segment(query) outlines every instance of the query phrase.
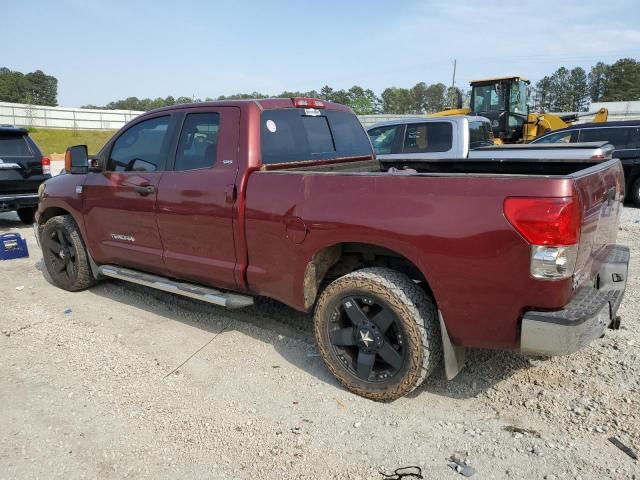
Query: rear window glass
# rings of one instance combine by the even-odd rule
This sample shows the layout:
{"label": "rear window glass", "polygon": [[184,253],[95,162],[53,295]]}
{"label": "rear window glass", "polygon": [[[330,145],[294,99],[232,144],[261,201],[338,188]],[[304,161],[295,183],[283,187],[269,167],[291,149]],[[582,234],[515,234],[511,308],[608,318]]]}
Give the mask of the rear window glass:
{"label": "rear window glass", "polygon": [[308,115],[305,109],[293,108],[291,109],[265,110],[262,114],[261,123],[262,163],[267,164],[371,155],[372,149],[367,135],[356,116],[349,112],[345,112],[326,110],[314,110],[320,114]]}
{"label": "rear window glass", "polygon": [[494,143],[494,139],[492,129],[490,123],[481,121],[471,121],[469,124],[469,148],[472,149],[485,146],[492,146]]}
{"label": "rear window glass", "polygon": [[605,141],[613,145],[617,148],[625,148],[627,143],[628,135],[630,129],[625,127],[613,127],[609,128],[601,128],[581,129],[580,134],[580,142],[592,142]]}
{"label": "rear window glass", "polygon": [[0,158],[3,156],[14,156],[16,157],[31,156],[32,153],[27,143],[25,136],[21,135],[0,135]]}
{"label": "rear window glass", "polygon": [[404,153],[444,152],[452,149],[452,125],[448,122],[426,123],[408,125],[405,134],[403,149]]}

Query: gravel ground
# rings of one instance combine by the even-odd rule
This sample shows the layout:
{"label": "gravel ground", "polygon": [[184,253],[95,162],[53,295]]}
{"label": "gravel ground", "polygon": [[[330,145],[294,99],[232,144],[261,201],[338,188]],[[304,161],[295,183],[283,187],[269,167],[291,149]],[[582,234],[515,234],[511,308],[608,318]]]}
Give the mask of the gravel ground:
{"label": "gravel ground", "polygon": [[640,307],[640,210],[625,209],[618,240],[632,247],[632,273],[621,310],[623,326],[583,351],[567,357],[533,361],[511,352],[469,351],[467,367],[453,382],[447,382],[441,370],[415,393],[391,404],[378,404],[345,392],[326,371],[314,349],[309,318],[273,302],[260,300],[254,308],[234,312],[117,281],[106,281],[87,291],[72,294],[49,285],[31,229],[20,225],[14,214],[0,214],[0,231],[19,231],[28,239],[31,258],[0,262],[0,278],[4,297],[0,318],[0,478],[73,478],[377,479],[401,466],[418,465],[426,478],[463,478],[447,464],[452,454],[464,459],[477,471],[473,478],[568,479],[640,478],[640,465],[607,440],[614,435],[638,453],[640,449],[639,315]]}

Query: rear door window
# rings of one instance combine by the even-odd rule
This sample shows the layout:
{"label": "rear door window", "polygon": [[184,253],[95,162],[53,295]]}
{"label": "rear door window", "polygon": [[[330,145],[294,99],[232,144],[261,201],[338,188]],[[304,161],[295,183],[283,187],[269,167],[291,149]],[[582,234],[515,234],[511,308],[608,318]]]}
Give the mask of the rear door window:
{"label": "rear door window", "polygon": [[597,128],[581,129],[579,142],[594,142],[605,141],[613,145],[617,148],[622,149],[626,148],[630,128],[626,127],[611,127],[607,128]]}
{"label": "rear door window", "polygon": [[355,115],[350,112],[339,111],[293,108],[289,109],[264,110],[261,114],[261,135],[262,163],[268,164],[373,155],[369,138]]}
{"label": "rear door window", "polygon": [[398,153],[395,148],[397,141],[401,134],[401,131],[404,125],[391,125],[389,126],[383,126],[372,129],[368,132],[371,141],[376,154],[389,154]]}
{"label": "rear door window", "polygon": [[216,161],[217,157],[218,135],[220,121],[220,117],[219,113],[211,112],[201,113],[187,114],[184,121],[177,148],[174,169],[180,171],[198,169],[212,167]]}
{"label": "rear door window", "polygon": [[403,146],[403,153],[413,153],[444,152],[450,150],[452,146],[452,138],[453,132],[451,123],[447,122],[436,122],[432,123],[408,124],[405,134]]}
{"label": "rear door window", "polygon": [[9,157],[28,157],[33,155],[24,135],[8,135],[4,134],[0,136],[0,159],[2,156]]}

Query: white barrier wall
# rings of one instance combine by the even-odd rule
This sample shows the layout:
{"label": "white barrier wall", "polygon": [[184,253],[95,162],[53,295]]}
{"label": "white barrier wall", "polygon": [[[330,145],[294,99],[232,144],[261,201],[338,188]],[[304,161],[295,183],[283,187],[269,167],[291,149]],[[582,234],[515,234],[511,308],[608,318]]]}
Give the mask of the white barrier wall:
{"label": "white barrier wall", "polygon": [[143,112],[126,110],[102,110],[56,107],[30,105],[4,102],[0,102],[0,124],[7,124],[30,127],[77,129],[118,129]]}

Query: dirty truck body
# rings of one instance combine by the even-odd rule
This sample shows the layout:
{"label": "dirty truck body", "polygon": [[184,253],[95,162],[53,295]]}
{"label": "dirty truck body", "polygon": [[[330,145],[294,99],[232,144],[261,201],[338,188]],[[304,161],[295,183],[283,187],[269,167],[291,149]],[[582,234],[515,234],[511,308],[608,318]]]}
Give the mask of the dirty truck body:
{"label": "dirty truck body", "polygon": [[[233,307],[249,305],[255,295],[274,298],[298,310],[315,311],[314,329],[320,353],[331,372],[350,390],[376,400],[392,400],[416,388],[444,357],[449,377],[458,373],[466,347],[517,350],[536,355],[567,354],[581,348],[619,322],[616,314],[627,280],[628,249],[615,243],[624,190],[619,160],[592,163],[568,162],[550,172],[540,172],[539,161],[527,174],[527,161],[486,163],[466,174],[445,161],[413,173],[387,171],[375,158],[366,133],[348,107],[311,99],[273,99],[185,105],[156,110],[138,117],[116,134],[87,167],[68,167],[74,173],[53,178],[41,188],[37,221],[45,262],[56,284],[71,291],[85,288],[107,275]],[[193,142],[204,142],[206,155],[199,156]]]}

